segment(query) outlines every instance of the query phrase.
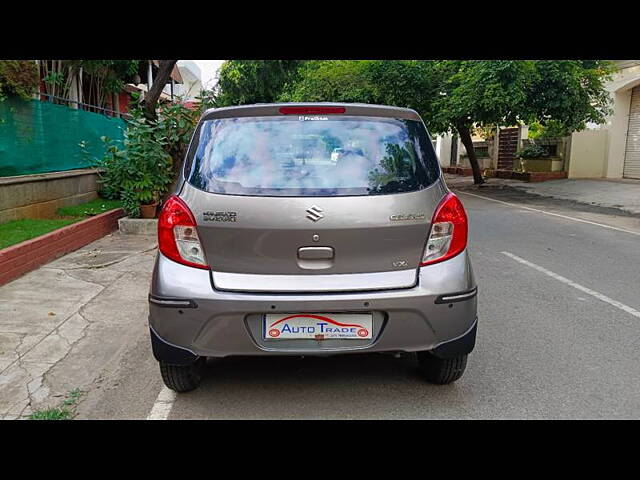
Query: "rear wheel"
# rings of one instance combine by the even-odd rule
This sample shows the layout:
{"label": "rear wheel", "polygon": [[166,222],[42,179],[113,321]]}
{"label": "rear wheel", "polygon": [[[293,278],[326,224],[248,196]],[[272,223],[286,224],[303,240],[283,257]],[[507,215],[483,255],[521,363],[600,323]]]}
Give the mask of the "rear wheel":
{"label": "rear wheel", "polygon": [[177,392],[187,392],[196,389],[200,384],[202,377],[205,358],[201,358],[194,363],[189,365],[175,365],[160,361],[160,369],[163,381],[168,388]]}
{"label": "rear wheel", "polygon": [[449,384],[459,379],[463,374],[465,370],[467,362],[467,355],[464,355],[446,359],[439,358],[427,351],[417,353],[420,370],[428,382],[436,384]]}

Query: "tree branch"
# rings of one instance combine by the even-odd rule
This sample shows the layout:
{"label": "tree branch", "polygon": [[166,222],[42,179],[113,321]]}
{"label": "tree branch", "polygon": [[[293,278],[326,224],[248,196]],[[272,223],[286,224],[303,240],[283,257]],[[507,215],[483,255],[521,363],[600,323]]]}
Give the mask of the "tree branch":
{"label": "tree branch", "polygon": [[461,140],[467,151],[469,162],[472,169],[474,180],[474,184],[478,185],[485,183],[483,178],[481,172],[473,144],[470,128],[463,124],[458,123],[456,126],[458,132]]}
{"label": "tree branch", "polygon": [[173,69],[178,60],[159,60],[159,69],[156,77],[153,81],[153,84],[150,90],[145,97],[143,102],[145,115],[147,118],[152,120],[156,118],[156,106],[162,91],[169,80]]}

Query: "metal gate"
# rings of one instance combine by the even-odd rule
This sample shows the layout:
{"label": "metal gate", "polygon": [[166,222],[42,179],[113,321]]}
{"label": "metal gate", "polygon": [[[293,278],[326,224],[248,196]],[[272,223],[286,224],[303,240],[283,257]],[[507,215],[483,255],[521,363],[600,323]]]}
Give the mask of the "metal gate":
{"label": "metal gate", "polygon": [[498,169],[512,170],[515,155],[518,146],[519,130],[518,126],[513,128],[504,128],[499,130],[498,139],[498,161],[497,165]]}
{"label": "metal gate", "polygon": [[633,88],[632,92],[629,116],[629,120],[626,143],[625,155],[623,171],[623,177],[628,178],[640,179],[640,86]]}

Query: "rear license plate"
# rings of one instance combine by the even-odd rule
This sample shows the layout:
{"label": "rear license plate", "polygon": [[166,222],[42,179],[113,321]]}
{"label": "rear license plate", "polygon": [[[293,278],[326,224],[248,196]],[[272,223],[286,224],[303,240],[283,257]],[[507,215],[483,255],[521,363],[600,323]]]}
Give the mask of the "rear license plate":
{"label": "rear license plate", "polygon": [[340,314],[316,313],[290,314],[267,314],[263,316],[263,339],[268,340],[309,339],[313,340],[342,339],[364,340],[372,338],[372,314],[352,314],[348,313]]}

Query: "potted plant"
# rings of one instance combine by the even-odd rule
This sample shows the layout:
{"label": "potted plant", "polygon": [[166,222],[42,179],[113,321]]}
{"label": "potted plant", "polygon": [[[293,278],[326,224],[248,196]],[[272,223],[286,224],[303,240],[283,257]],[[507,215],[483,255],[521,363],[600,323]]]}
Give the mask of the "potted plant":
{"label": "potted plant", "polygon": [[157,207],[159,203],[155,196],[152,196],[152,200],[148,203],[144,203],[144,200],[141,201],[140,206],[140,214],[141,218],[151,219],[156,217]]}
{"label": "potted plant", "polygon": [[[143,149],[147,153],[138,155],[134,152],[131,175],[122,186],[121,197],[123,201],[123,206],[130,216],[146,218],[155,218],[160,198],[166,191],[172,180],[171,157],[162,150],[153,152],[153,147]],[[133,155],[129,155],[130,160]]]}

